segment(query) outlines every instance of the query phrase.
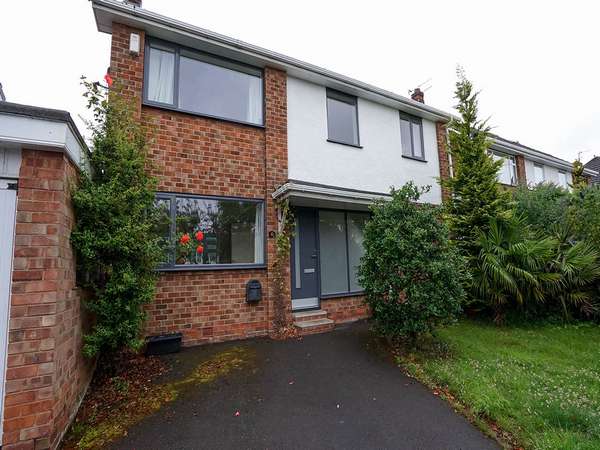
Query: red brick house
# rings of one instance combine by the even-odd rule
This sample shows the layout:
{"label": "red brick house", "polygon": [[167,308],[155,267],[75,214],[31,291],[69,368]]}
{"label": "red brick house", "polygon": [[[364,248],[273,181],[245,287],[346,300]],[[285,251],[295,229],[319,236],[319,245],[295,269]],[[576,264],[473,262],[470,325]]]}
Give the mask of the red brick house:
{"label": "red brick house", "polygon": [[[355,269],[362,254],[362,229],[374,198],[387,198],[390,186],[399,186],[410,180],[433,188],[423,200],[440,205],[444,194],[436,179],[451,175],[451,162],[446,153],[446,124],[452,115],[425,104],[423,93],[417,88],[410,99],[296,59],[145,10],[139,1],[92,0],[98,30],[112,35],[110,74],[136,106],[141,121],[156,128],[150,150],[153,173],[159,178],[158,204],[168,218],[164,232],[173,248],[162,266],[157,298],[148,309],[147,335],[182,331],[184,346],[264,335],[271,331],[274,311],[272,288],[275,232],[278,224],[277,200],[287,199],[293,208],[296,222],[286,289],[286,305],[302,332],[322,331],[340,323],[368,317]],[[550,181],[568,185],[570,163],[497,136],[491,151],[505,162],[499,177],[504,184]],[[246,302],[246,283],[256,279],[262,287],[262,300],[257,303]]]}
{"label": "red brick house", "polygon": [[[417,88],[410,99],[302,61],[145,10],[139,1],[91,0],[98,31],[112,35],[110,62],[111,77],[135,106],[140,121],[152,126],[149,169],[160,180],[155,203],[165,214],[164,235],[173,244],[161,267],[156,299],[149,307],[145,335],[182,332],[184,346],[269,335],[273,331],[275,238],[280,218],[277,202],[286,199],[294,210],[295,228],[284,288],[285,309],[303,334],[328,330],[338,324],[369,317],[355,270],[362,254],[362,228],[368,217],[368,206],[376,199],[388,197],[389,188],[410,181],[433,188],[422,200],[439,205],[445,195],[436,180],[452,175],[452,163],[446,151],[446,125],[452,115],[424,103],[423,93]],[[0,101],[0,241],[4,247],[0,260],[0,404],[3,449],[34,449],[56,448],[91,378],[91,365],[81,357],[81,335],[85,322],[75,281],[74,258],[68,241],[73,221],[68,188],[76,179],[85,145],[67,112],[16,105]],[[507,186],[545,182],[567,186],[571,180],[571,163],[495,135],[491,151],[504,161],[498,180]],[[249,301],[249,287],[261,289],[259,301]]]}

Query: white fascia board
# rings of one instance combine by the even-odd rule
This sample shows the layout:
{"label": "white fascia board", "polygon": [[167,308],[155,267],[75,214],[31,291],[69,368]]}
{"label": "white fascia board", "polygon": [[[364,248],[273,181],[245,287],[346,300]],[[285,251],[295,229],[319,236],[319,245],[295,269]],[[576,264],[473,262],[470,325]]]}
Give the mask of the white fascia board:
{"label": "white fascia board", "polygon": [[85,149],[71,128],[68,123],[13,114],[0,114],[0,144],[15,147],[36,149],[48,151],[64,151],[71,161],[76,164],[79,168],[83,169],[85,165],[83,156]]}
{"label": "white fascia board", "polygon": [[151,36],[237,60],[249,64],[261,67],[269,66],[286,71],[289,75],[331,88],[339,89],[354,95],[379,103],[434,121],[448,121],[451,115],[443,111],[391,92],[285,55],[167,17],[130,4],[111,0],[91,0],[98,30],[107,33],[112,33],[112,23],[115,22],[144,30]]}

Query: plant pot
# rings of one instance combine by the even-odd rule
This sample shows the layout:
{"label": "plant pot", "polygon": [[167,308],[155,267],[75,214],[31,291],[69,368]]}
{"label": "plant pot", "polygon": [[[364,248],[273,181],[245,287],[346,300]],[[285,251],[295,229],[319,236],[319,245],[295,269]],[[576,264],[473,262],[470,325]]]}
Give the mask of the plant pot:
{"label": "plant pot", "polygon": [[156,355],[160,355],[179,352],[181,348],[182,333],[178,332],[176,333],[148,337],[146,341],[146,349],[145,353],[147,356]]}

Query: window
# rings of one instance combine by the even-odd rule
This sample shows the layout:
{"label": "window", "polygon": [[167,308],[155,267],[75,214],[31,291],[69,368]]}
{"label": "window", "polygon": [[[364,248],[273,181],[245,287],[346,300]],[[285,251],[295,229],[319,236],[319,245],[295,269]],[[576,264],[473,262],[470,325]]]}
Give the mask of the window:
{"label": "window", "polygon": [[424,160],[424,150],[422,126],[422,119],[402,113],[400,113],[400,127],[402,151],[402,155],[406,157]]}
{"label": "window", "polygon": [[535,184],[539,184],[544,182],[545,181],[544,174],[544,169],[542,165],[535,163],[534,164],[534,180]]}
{"label": "window", "polygon": [[341,294],[362,291],[362,287],[358,284],[357,268],[364,253],[363,242],[363,232],[365,224],[369,217],[368,213],[321,210],[319,214],[319,235],[321,282],[321,295]]}
{"label": "window", "polygon": [[566,189],[567,187],[568,189],[568,184],[566,172],[562,171],[559,171],[558,174],[558,185]]}
{"label": "window", "polygon": [[516,162],[514,155],[508,155],[497,153],[492,153],[492,156],[495,161],[502,160],[503,164],[500,169],[497,176],[500,183],[513,186],[517,184]]}
{"label": "window", "polygon": [[233,62],[211,55],[155,41],[149,39],[146,51],[145,84],[145,103],[165,107],[192,113],[239,122],[257,125],[263,125],[263,86],[262,73],[260,69]]}
{"label": "window", "polygon": [[166,268],[180,268],[184,267],[213,268],[220,266],[243,265],[260,265],[264,263],[264,221],[263,202],[259,200],[246,200],[211,197],[203,197],[169,194],[158,194],[155,203],[161,213],[168,221],[160,220],[162,233],[169,243],[168,260],[161,267]]}
{"label": "window", "polygon": [[343,93],[327,89],[327,113],[328,135],[328,140],[338,143],[359,146],[358,118],[357,111],[357,98]]}

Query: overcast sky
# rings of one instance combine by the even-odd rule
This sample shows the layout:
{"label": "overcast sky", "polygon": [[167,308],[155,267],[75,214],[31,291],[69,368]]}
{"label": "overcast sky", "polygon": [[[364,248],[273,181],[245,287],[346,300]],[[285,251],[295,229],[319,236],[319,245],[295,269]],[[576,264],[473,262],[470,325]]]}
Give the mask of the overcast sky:
{"label": "overcast sky", "polygon": [[[175,0],[143,0],[144,8],[301,59],[403,95],[408,95],[408,90],[430,79],[431,88],[424,94],[426,103],[448,111],[452,109],[456,66],[460,63],[480,91],[481,116],[490,116],[494,131],[502,136],[570,160],[582,150],[584,162],[600,152],[600,8],[597,1],[476,1],[456,0],[449,2],[426,0],[415,2],[373,0],[357,2],[347,0],[259,1],[228,1],[214,2]],[[101,80],[109,63],[110,36],[96,32],[90,1],[84,0],[31,0],[5,2],[0,9],[2,24],[0,28],[0,80],[9,101],[68,110],[75,117],[86,113],[79,83],[80,75]]]}

